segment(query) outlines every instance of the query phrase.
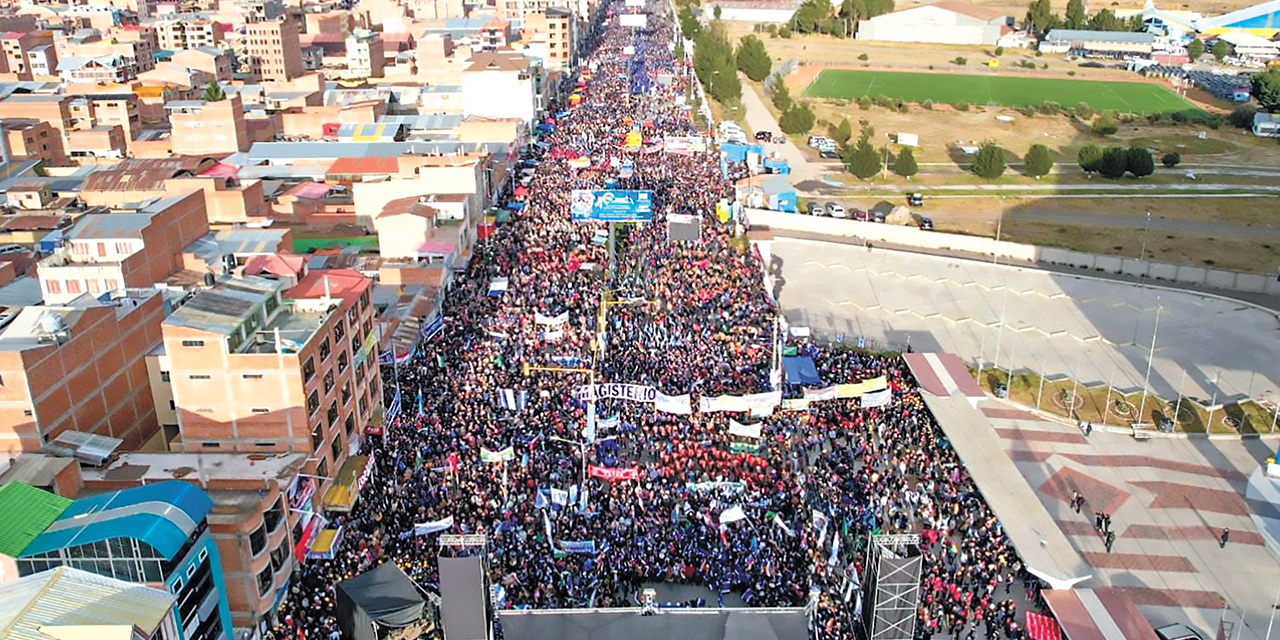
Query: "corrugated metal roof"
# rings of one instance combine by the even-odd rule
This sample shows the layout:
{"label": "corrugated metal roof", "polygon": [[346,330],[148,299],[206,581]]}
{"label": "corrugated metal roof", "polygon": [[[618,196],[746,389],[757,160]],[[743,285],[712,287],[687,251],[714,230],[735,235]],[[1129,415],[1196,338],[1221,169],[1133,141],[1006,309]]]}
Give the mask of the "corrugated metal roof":
{"label": "corrugated metal roof", "polygon": [[9,640],[54,640],[55,636],[43,633],[42,627],[52,631],[60,627],[75,626],[105,627],[128,626],[131,636],[134,629],[140,630],[145,638],[153,635],[172,611],[176,596],[160,589],[122,581],[67,567],[59,567],[52,570],[25,577],[0,587],[0,636]]}
{"label": "corrugated metal roof", "polygon": [[237,329],[254,309],[265,302],[282,286],[278,283],[264,278],[249,276],[224,282],[213,288],[199,292],[189,301],[165,319],[164,324],[170,326],[187,327],[222,335],[226,335]]}
{"label": "corrugated metal roof", "polygon": [[217,231],[213,234],[216,241],[223,252],[237,255],[275,253],[280,249],[281,240],[288,230],[240,228]]}
{"label": "corrugated metal roof", "polygon": [[69,508],[73,501],[20,482],[11,482],[0,487],[0,512],[6,515],[0,519],[0,554],[11,557],[18,557],[28,546]]}
{"label": "corrugated metal roof", "polygon": [[1052,29],[1045,38],[1050,42],[1064,40],[1073,41],[1117,42],[1139,44],[1153,44],[1156,37],[1152,34],[1144,32],[1117,32],[1086,30]]}
{"label": "corrugated metal roof", "polygon": [[205,492],[193,484],[177,481],[168,481],[77,499],[41,534],[24,549],[23,554],[27,556],[117,538],[129,538],[146,542],[170,561],[212,509],[214,503]]}
{"label": "corrugated metal roof", "polygon": [[143,213],[111,213],[105,214],[86,215],[80,218],[70,230],[65,234],[67,238],[74,240],[113,239],[126,238],[140,239],[142,235],[142,230],[150,226],[153,214]]}

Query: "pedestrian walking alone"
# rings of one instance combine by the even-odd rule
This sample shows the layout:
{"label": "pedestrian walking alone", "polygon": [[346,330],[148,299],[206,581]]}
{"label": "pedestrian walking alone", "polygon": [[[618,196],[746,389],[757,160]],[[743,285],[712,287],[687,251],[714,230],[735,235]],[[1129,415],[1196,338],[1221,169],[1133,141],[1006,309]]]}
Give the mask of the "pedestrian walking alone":
{"label": "pedestrian walking alone", "polygon": [[1230,532],[1229,528],[1224,527],[1220,536],[1220,548],[1225,548],[1225,546],[1228,542],[1230,537]]}

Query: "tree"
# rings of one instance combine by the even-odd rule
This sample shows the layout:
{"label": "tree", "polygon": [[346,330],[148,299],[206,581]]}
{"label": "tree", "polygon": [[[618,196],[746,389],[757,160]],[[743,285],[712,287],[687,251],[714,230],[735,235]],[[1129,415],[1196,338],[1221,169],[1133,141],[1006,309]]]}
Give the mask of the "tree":
{"label": "tree", "polygon": [[1201,57],[1205,53],[1205,49],[1203,41],[1197,38],[1192,40],[1187,47],[1187,54],[1191,61],[1195,61]]}
{"label": "tree", "polygon": [[844,118],[836,128],[834,137],[837,143],[845,146],[852,137],[852,131],[851,124],[847,118]]}
{"label": "tree", "polygon": [[1211,49],[1212,54],[1220,61],[1224,60],[1231,53],[1229,44],[1224,39],[1218,38]]}
{"label": "tree", "polygon": [[1227,122],[1234,127],[1244,129],[1248,129],[1252,127],[1255,114],[1257,113],[1258,109],[1251,105],[1242,105],[1234,109],[1227,117]]}
{"label": "tree", "polygon": [[736,55],[737,68],[754,81],[759,82],[768,77],[772,67],[772,61],[762,41],[754,35],[746,35],[741,40]]}
{"label": "tree", "polygon": [[993,141],[987,141],[980,147],[973,160],[972,169],[974,173],[983,178],[992,180],[1001,177],[1006,169],[1005,151]]}
{"label": "tree", "polygon": [[1038,143],[1031,145],[1024,161],[1024,170],[1026,174],[1037,179],[1047,174],[1052,170],[1054,163],[1050,151],[1046,145]]}
{"label": "tree", "polygon": [[1032,29],[1038,33],[1042,33],[1048,30],[1056,16],[1052,13],[1052,9],[1049,0],[1033,0],[1029,5],[1025,21]]}
{"label": "tree", "polygon": [[774,83],[773,95],[771,96],[772,103],[779,112],[785,113],[790,107],[793,102],[788,89],[784,82],[779,81]]}
{"label": "tree", "polygon": [[208,84],[204,92],[204,100],[207,102],[219,102],[225,99],[226,95],[224,91],[216,81],[215,79],[210,79]]}
{"label": "tree", "polygon": [[1082,29],[1087,23],[1087,19],[1086,12],[1083,0],[1069,0],[1066,9],[1064,25],[1068,29]]}
{"label": "tree", "polygon": [[1176,152],[1171,152],[1162,156],[1161,162],[1165,167],[1170,168],[1176,167],[1180,163],[1181,159],[1180,154]]}
{"label": "tree", "polygon": [[815,117],[811,108],[805,103],[795,102],[791,107],[780,119],[779,123],[780,127],[784,133],[793,134],[801,134],[808,133],[814,125],[815,121]]}
{"label": "tree", "polygon": [[778,34],[780,38],[788,39],[792,37],[792,32],[791,28],[787,25],[782,25],[778,30]]}
{"label": "tree", "polygon": [[1091,126],[1092,131],[1096,134],[1104,136],[1116,134],[1118,127],[1112,114],[1108,112],[1101,115],[1095,120]]}
{"label": "tree", "polygon": [[1251,81],[1252,87],[1251,94],[1258,102],[1262,110],[1271,113],[1280,111],[1280,69],[1271,68],[1262,73],[1254,74]]}
{"label": "tree", "polygon": [[701,30],[697,39],[693,59],[694,71],[707,93],[714,99],[721,103],[739,99],[741,95],[741,82],[737,74],[733,48],[730,44],[721,23],[716,22]]}
{"label": "tree", "polygon": [[1111,146],[1104,151],[1101,159],[1098,164],[1098,172],[1105,177],[1113,179],[1122,177],[1128,171],[1128,154],[1124,148],[1117,146]]}
{"label": "tree", "polygon": [[904,147],[898,154],[893,163],[892,168],[895,174],[909,179],[918,172],[918,165],[914,157],[913,151],[911,147]]}
{"label": "tree", "polygon": [[862,138],[858,143],[847,150],[845,160],[850,172],[857,177],[864,180],[870,179],[879,173],[882,167],[879,153],[874,149],[869,140]]}
{"label": "tree", "polygon": [[678,15],[681,28],[681,32],[686,39],[692,40],[696,40],[701,32],[701,24],[693,10],[688,6],[684,6],[680,11]]}
{"label": "tree", "polygon": [[1093,30],[1106,31],[1122,31],[1127,30],[1128,25],[1126,21],[1120,19],[1108,8],[1104,8],[1089,18],[1088,27]]}
{"label": "tree", "polygon": [[1003,55],[1005,51],[1003,46],[996,46],[993,53],[995,57],[999,57]]}
{"label": "tree", "polygon": [[713,15],[715,20],[720,20],[722,13],[722,9],[720,5],[715,5],[713,9]]}
{"label": "tree", "polygon": [[1131,147],[1126,152],[1126,168],[1128,172],[1139,178],[1151,175],[1155,171],[1155,165],[1153,156],[1149,149],[1141,147]]}
{"label": "tree", "polygon": [[1089,143],[1080,148],[1077,157],[1077,162],[1081,169],[1089,173],[1095,172],[1099,170],[1101,161],[1104,154],[1103,149],[1098,145],[1093,143]]}

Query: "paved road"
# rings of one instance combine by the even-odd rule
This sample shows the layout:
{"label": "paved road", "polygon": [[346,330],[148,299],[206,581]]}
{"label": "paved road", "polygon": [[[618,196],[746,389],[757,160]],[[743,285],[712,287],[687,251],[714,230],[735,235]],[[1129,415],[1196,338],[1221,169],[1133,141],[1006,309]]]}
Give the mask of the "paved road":
{"label": "paved road", "polygon": [[968,362],[1070,377],[1088,384],[1107,383],[1124,390],[1141,390],[1148,378],[1148,357],[1155,338],[1155,356],[1149,371],[1150,390],[1161,397],[1175,398],[1180,394],[1202,400],[1249,397],[1280,400],[1280,316],[1273,312],[1197,292],[1162,290],[1035,269],[786,238],[774,241],[775,268],[781,275],[779,301],[793,327],[806,325],[821,333],[900,344],[908,342],[918,351],[937,350],[955,353]]}
{"label": "paved road", "polygon": [[[742,100],[748,127],[753,131],[769,131],[777,134],[781,133],[781,127],[745,77],[740,74],[743,84]],[[788,139],[780,144],[767,144],[766,149],[770,152],[776,152],[787,161],[791,169],[790,181],[794,184],[808,180],[819,179],[824,170],[808,161],[798,147]]]}

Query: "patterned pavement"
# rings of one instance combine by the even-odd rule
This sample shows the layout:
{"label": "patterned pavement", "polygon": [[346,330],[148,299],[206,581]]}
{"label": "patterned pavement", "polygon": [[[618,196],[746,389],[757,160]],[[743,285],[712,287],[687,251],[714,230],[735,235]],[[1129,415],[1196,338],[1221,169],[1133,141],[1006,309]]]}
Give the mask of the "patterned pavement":
{"label": "patterned pavement", "polygon": [[[1275,445],[1256,441],[1157,438],[1140,443],[1128,435],[1098,430],[1087,438],[1074,426],[1045,421],[1015,406],[989,399],[980,405],[1009,456],[1058,526],[1094,570],[1094,577],[1081,586],[1114,586],[1130,594],[1154,625],[1183,622],[1213,638],[1225,602],[1230,621],[1244,620],[1238,640],[1265,640],[1272,600],[1280,586],[1280,563],[1253,520],[1257,516],[1280,512],[1275,506],[1244,494],[1247,481]],[[1110,554],[1093,526],[1093,510],[1110,513],[1117,538]],[[1079,491],[1089,502],[1079,514],[1069,504],[1073,491]],[[1219,537],[1224,527],[1232,529],[1229,544],[1220,549]]]}

